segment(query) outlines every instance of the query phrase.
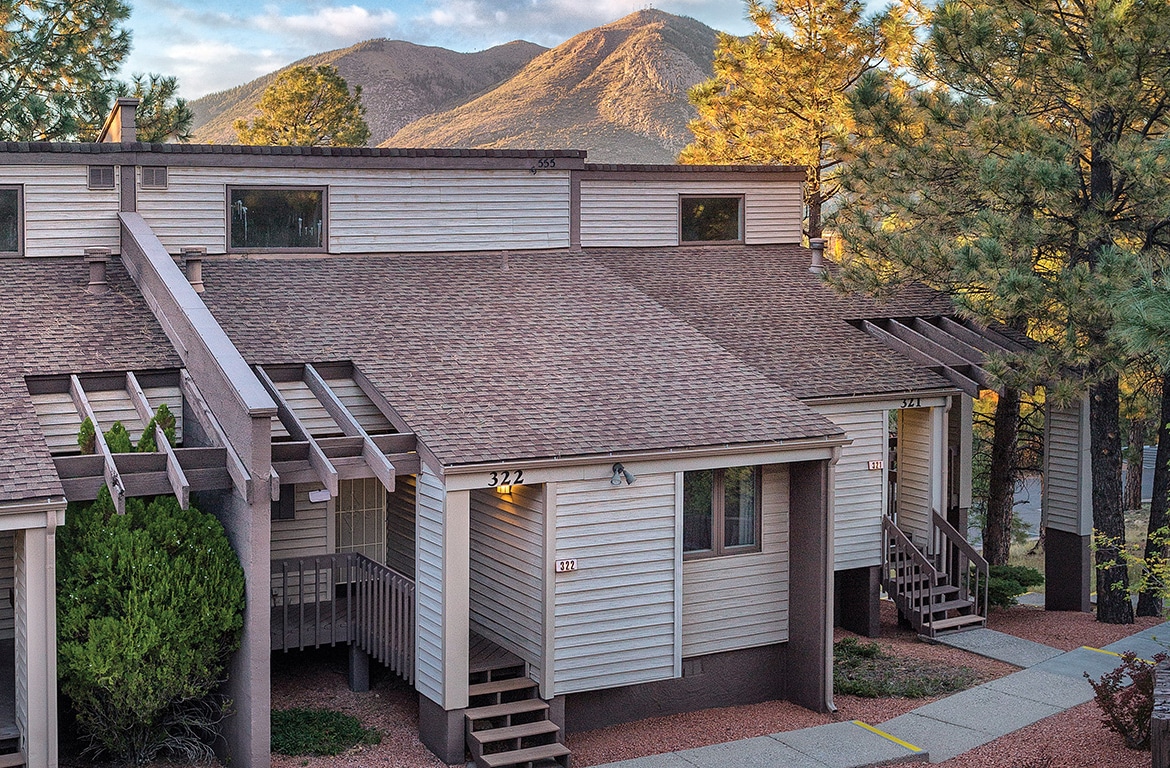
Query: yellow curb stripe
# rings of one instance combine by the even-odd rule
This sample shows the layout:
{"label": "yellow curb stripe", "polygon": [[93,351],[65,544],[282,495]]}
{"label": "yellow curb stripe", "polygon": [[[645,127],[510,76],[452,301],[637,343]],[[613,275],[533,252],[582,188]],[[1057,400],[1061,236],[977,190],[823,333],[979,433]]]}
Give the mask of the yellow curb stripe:
{"label": "yellow curb stripe", "polygon": [[854,720],[852,723],[882,737],[899,745],[911,751],[918,752],[924,751],[914,745],[900,739],[860,720]]}
{"label": "yellow curb stripe", "polygon": [[[1082,649],[1088,650],[1104,654],[1112,655],[1112,656],[1120,658],[1122,654],[1107,650],[1088,646],[1082,646]],[[1153,664],[1153,661],[1137,657],[1137,660],[1147,664]]]}

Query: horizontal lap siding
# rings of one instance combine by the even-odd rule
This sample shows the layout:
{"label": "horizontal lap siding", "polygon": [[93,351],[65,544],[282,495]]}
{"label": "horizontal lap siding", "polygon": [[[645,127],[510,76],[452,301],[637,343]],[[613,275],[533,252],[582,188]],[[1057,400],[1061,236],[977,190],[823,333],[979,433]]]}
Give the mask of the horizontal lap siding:
{"label": "horizontal lap siding", "polygon": [[358,423],[370,434],[376,434],[394,432],[394,428],[385,416],[352,378],[345,377],[333,379],[327,379],[326,383]]}
{"label": "horizontal lap siding", "polygon": [[1081,524],[1082,500],[1086,490],[1082,484],[1090,481],[1084,476],[1082,470],[1088,468],[1088,462],[1083,462],[1082,428],[1079,403],[1063,408],[1050,405],[1046,414],[1046,436],[1044,506],[1046,527],[1079,535],[1087,535],[1091,526]]}
{"label": "horizontal lap siding", "polygon": [[387,497],[387,566],[411,579],[415,578],[415,529],[416,507],[416,484],[415,477],[410,475],[398,475],[395,479],[395,491]]}
{"label": "horizontal lap siding", "polygon": [[275,382],[277,388],[304,428],[314,437],[340,436],[343,432],[321,402],[303,380]]}
{"label": "horizontal lap siding", "polygon": [[[118,190],[88,190],[88,165],[54,166],[45,165],[36,167],[34,174],[30,174],[27,166],[12,166],[0,168],[0,185],[23,184],[24,196],[24,253],[31,257],[54,256],[82,256],[85,248],[105,247],[117,254],[120,247],[120,227],[118,217],[120,203]],[[115,185],[120,184],[119,174],[115,173]]]}
{"label": "horizontal lap siding", "polygon": [[[317,484],[297,484],[295,488],[295,520],[271,520],[271,558],[275,560],[294,557],[308,557],[329,554],[328,527],[329,523],[328,506],[326,502],[314,503],[309,500],[309,492],[324,488]],[[320,599],[327,599],[329,579],[328,570],[323,570],[318,576]],[[274,599],[282,595],[285,581],[281,575],[275,573],[272,578],[272,590]],[[299,576],[289,576],[288,587],[295,594]]]}
{"label": "horizontal lap siding", "polygon": [[448,170],[336,170],[171,168],[167,190],[139,190],[138,209],[170,252],[177,252],[184,246],[203,245],[212,253],[223,253],[227,245],[225,185],[328,186],[327,230],[331,254],[395,251],[430,252],[469,250],[560,248],[569,246],[569,174],[545,171],[535,175],[525,170],[468,171]]}
{"label": "horizontal lap siding", "polygon": [[801,185],[796,182],[767,183],[747,180],[737,183],[680,181],[583,181],[581,187],[581,244],[586,247],[636,247],[677,245],[679,241],[678,222],[680,194],[745,195],[745,241],[749,244],[800,243],[803,207]]}
{"label": "horizontal lap siding", "polygon": [[826,406],[817,410],[845,431],[852,443],[843,447],[840,458],[835,467],[834,500],[834,540],[835,566],[837,570],[874,566],[881,564],[881,524],[884,507],[886,472],[882,470],[869,470],[869,461],[885,460],[887,441],[887,413],[882,407],[871,404],[857,404],[850,406]]}
{"label": "horizontal lap siding", "polygon": [[513,486],[509,498],[489,489],[471,491],[470,506],[470,600],[472,625],[480,633],[524,659],[530,666],[534,678],[539,679],[542,658],[543,636],[543,486]]}
{"label": "horizontal lap siding", "polygon": [[929,541],[929,524],[931,512],[931,495],[932,461],[931,440],[932,436],[931,409],[927,408],[902,409],[898,436],[897,495],[898,525],[905,532],[912,535],[914,543],[921,547]]}
{"label": "horizontal lap siding", "polygon": [[14,636],[14,621],[15,579],[14,575],[15,561],[15,535],[11,532],[0,532],[0,640],[12,640]]}
{"label": "horizontal lap siding", "polygon": [[683,561],[683,599],[682,656],[687,657],[734,650],[787,641],[789,592],[788,469],[781,465],[764,466],[762,484],[762,533],[761,552]]}
{"label": "horizontal lap siding", "polygon": [[576,558],[579,570],[555,575],[555,694],[564,694],[672,678],[675,666],[675,475],[671,474],[640,475],[635,485],[614,487],[607,479],[559,483],[557,489],[556,558]]}
{"label": "horizontal lap siding", "polygon": [[81,418],[69,393],[44,393],[31,396],[41,430],[51,454],[79,452],[78,436],[81,423]]}
{"label": "horizontal lap siding", "polygon": [[[16,533],[14,560],[14,575],[16,600],[14,620],[14,642],[16,659],[28,659],[30,650],[28,643],[28,566],[26,552],[26,532]],[[18,727],[22,733],[28,733],[29,720],[28,705],[29,693],[27,664],[17,664],[15,680],[16,716]]]}
{"label": "horizontal lap siding", "polygon": [[443,518],[445,503],[445,489],[441,479],[424,467],[417,480],[416,573],[416,689],[442,707],[444,702],[443,623],[443,591],[444,583],[443,560]]}

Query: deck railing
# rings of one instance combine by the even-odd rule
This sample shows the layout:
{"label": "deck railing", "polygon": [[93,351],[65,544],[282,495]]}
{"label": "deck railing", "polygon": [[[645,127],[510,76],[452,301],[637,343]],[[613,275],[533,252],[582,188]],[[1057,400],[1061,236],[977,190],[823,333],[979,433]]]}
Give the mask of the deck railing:
{"label": "deck railing", "polygon": [[959,597],[974,601],[972,612],[986,618],[988,614],[988,598],[989,564],[967,540],[940,514],[932,512],[932,550],[941,567],[946,570],[951,584],[959,588]]}
{"label": "deck railing", "polygon": [[414,656],[414,582],[405,576],[360,554],[352,552],[272,560],[272,650],[298,650],[325,645],[354,644],[407,681],[413,683]]}
{"label": "deck railing", "polygon": [[882,584],[887,593],[894,599],[902,615],[914,625],[915,631],[921,634],[925,629],[921,614],[916,608],[936,603],[935,590],[940,581],[938,571],[932,562],[918,550],[902,530],[887,516],[883,516],[882,521],[884,548],[885,552],[882,575]]}

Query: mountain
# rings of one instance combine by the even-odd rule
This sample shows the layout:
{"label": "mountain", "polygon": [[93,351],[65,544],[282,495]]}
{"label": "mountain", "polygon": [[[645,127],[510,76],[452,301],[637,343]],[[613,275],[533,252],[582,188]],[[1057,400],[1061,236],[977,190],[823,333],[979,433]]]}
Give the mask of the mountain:
{"label": "mountain", "polygon": [[696,113],[687,100],[688,89],[711,75],[716,31],[698,21],[655,10],[644,10],[580,34],[535,58],[504,83],[465,104],[415,120],[380,145],[399,147],[556,148],[588,149],[591,162],[671,163],[691,136],[685,125]]}
{"label": "mountain", "polygon": [[[462,104],[510,78],[535,57],[549,49],[524,41],[516,41],[474,53],[463,53],[396,40],[373,39],[345,48],[310,56],[291,65],[333,65],[351,86],[360,85],[368,123],[372,133],[370,144],[377,144],[418,118]],[[236,135],[232,125],[236,119],[253,117],[262,94],[283,69],[231,89],[202,97],[189,103],[195,115],[193,141],[200,143],[235,143]]]}

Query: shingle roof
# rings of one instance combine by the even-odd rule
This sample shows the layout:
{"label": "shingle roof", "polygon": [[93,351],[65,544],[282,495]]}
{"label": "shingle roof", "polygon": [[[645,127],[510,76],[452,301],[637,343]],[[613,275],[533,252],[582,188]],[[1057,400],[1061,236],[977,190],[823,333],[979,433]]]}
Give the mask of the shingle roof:
{"label": "shingle roof", "polygon": [[707,246],[657,249],[589,250],[589,254],[628,284],[639,289],[687,323],[762,372],[798,398],[883,394],[913,390],[953,388],[945,379],[893,351],[845,321],[849,319],[912,315],[951,314],[953,310],[947,298],[921,287],[906,289],[885,303],[877,303],[863,296],[840,296],[809,271],[810,251],[796,246]]}
{"label": "shingle roof", "polygon": [[551,251],[504,254],[438,254],[276,259],[209,259],[204,263],[205,301],[248,361],[256,363],[353,360],[444,464],[765,442],[839,435],[841,430],[790,396],[772,381],[637,290],[590,255]]}
{"label": "shingle roof", "polygon": [[63,495],[45,440],[41,433],[24,376],[168,368],[179,367],[179,359],[124,269],[115,258],[108,266],[109,293],[97,296],[87,293],[88,267],[82,258],[65,259],[0,258],[0,359],[5,363],[0,369],[0,503]]}

